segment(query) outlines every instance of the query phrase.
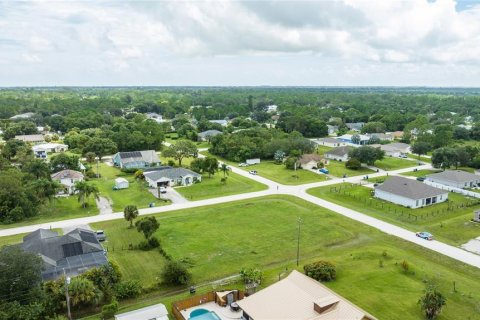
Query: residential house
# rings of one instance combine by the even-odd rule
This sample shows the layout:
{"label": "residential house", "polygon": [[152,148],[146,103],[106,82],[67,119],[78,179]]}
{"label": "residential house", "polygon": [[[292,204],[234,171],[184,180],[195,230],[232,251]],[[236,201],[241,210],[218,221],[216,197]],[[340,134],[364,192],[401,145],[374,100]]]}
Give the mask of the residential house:
{"label": "residential house", "polygon": [[156,113],[150,112],[145,114],[146,118],[152,120],[157,121],[155,122],[160,123],[164,122],[162,115]]}
{"label": "residential house", "polygon": [[40,144],[32,146],[33,154],[34,152],[35,157],[39,158],[46,159],[48,153],[55,153],[62,152],[68,150],[68,145],[57,143],[42,143],[44,144]]}
{"label": "residential house", "polygon": [[209,122],[214,123],[220,124],[221,126],[226,127],[228,125],[228,121],[226,120],[209,120]]}
{"label": "residential house", "polygon": [[480,185],[480,176],[475,174],[459,170],[445,170],[445,171],[433,174],[427,175],[426,177],[426,181],[441,184],[447,186],[458,188],[472,188]]}
{"label": "residential house", "polygon": [[77,228],[63,235],[59,235],[55,232],[51,230],[39,229],[29,234],[23,238],[23,242],[20,246],[24,251],[37,254],[42,258],[44,266],[42,273],[43,280],[54,280],[64,275],[69,276],[76,276],[88,270],[88,269],[106,265],[108,262],[103,248],[97,239],[95,232],[88,230]]}
{"label": "residential house", "polygon": [[222,134],[222,132],[217,130],[205,130],[207,131],[200,132],[198,135],[198,139],[201,141],[209,141],[211,137],[213,137]]}
{"label": "residential house", "polygon": [[348,161],[349,157],[349,152],[355,147],[349,146],[341,146],[328,151],[323,154],[326,159],[340,161],[344,161],[342,162]]}
{"label": "residential house", "polygon": [[315,143],[321,146],[334,147],[344,146],[348,144],[347,143],[338,139],[334,138],[326,137],[327,138],[322,138],[311,140]]}
{"label": "residential house", "polygon": [[26,120],[31,118],[35,116],[35,113],[30,112],[26,112],[28,113],[25,113],[17,115],[10,117],[10,120],[14,121],[21,120]]}
{"label": "residential house", "polygon": [[188,169],[182,168],[175,168],[168,167],[164,168],[159,168],[159,170],[144,172],[144,176],[146,181],[150,187],[155,188],[162,186],[187,186],[197,182],[201,181],[202,177],[201,175],[195,172]]}
{"label": "residential house", "polygon": [[412,179],[396,176],[392,176],[375,188],[375,197],[384,200],[410,208],[417,208],[447,201],[448,197],[448,191],[433,187]]}
{"label": "residential house", "polygon": [[339,128],[339,126],[333,125],[327,125],[328,131],[328,135],[334,135],[338,132]]}
{"label": "residential house", "polygon": [[394,139],[402,139],[404,134],[404,132],[402,131],[396,131],[392,132],[388,132],[393,135]]}
{"label": "residential house", "polygon": [[392,134],[388,133],[369,133],[371,134],[367,134],[367,135],[369,138],[374,137],[378,138],[379,140],[386,141],[392,141],[394,140],[394,136]]}
{"label": "residential house", "polygon": [[375,320],[376,318],[317,281],[295,270],[293,270],[287,277],[237,302],[243,313],[242,319],[249,320],[282,319],[309,320]]}
{"label": "residential house", "polygon": [[44,135],[40,134],[32,134],[28,135],[16,135],[14,139],[22,141],[26,143],[36,144],[40,144],[45,142]]}
{"label": "residential house", "polygon": [[115,320],[169,320],[168,312],[164,304],[157,304],[154,305],[135,310],[115,315]]}
{"label": "residential house", "polygon": [[277,112],[278,108],[278,106],[276,105],[270,105],[268,106],[267,107],[267,111],[265,112]]}
{"label": "residential house", "polygon": [[354,123],[345,123],[349,130],[360,132],[365,123],[363,122],[358,122]]}
{"label": "residential house", "polygon": [[349,144],[358,145],[367,145],[370,139],[370,136],[361,134],[356,134],[358,135],[360,139],[358,143],[354,143],[352,140],[353,135],[351,134],[346,134],[336,138],[337,139],[343,142],[345,142]]}
{"label": "residential house", "polygon": [[298,162],[301,166],[303,169],[307,169],[310,170],[316,168],[318,168],[318,163],[321,162],[325,164],[325,159],[321,156],[317,154],[304,154],[299,158]]}
{"label": "residential house", "polygon": [[398,143],[393,143],[384,145],[378,144],[373,144],[369,146],[379,148],[383,151],[384,151],[386,156],[395,157],[405,157],[409,150],[410,150],[410,146],[408,144]]}
{"label": "residential house", "polygon": [[68,170],[63,170],[58,172],[51,175],[51,179],[59,182],[63,187],[63,190],[58,194],[64,194],[71,195],[75,193],[75,184],[80,181],[84,181],[84,175],[80,172],[73,170],[66,169]]}
{"label": "residential house", "polygon": [[120,152],[116,153],[112,158],[112,161],[116,167],[117,166],[121,168],[129,169],[138,168],[146,168],[160,165],[160,160],[158,156],[154,150],[146,150],[144,151]]}

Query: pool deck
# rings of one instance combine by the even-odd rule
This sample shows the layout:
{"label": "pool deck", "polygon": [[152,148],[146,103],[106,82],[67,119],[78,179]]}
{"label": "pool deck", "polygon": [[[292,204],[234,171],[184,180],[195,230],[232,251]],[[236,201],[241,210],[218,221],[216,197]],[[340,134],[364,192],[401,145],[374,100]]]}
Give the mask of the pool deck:
{"label": "pool deck", "polygon": [[184,318],[188,320],[191,312],[198,309],[205,309],[210,311],[214,311],[222,320],[228,320],[241,319],[242,317],[242,313],[241,311],[235,312],[231,311],[229,307],[222,307],[217,304],[214,302],[209,302],[184,310],[182,310],[181,313]]}

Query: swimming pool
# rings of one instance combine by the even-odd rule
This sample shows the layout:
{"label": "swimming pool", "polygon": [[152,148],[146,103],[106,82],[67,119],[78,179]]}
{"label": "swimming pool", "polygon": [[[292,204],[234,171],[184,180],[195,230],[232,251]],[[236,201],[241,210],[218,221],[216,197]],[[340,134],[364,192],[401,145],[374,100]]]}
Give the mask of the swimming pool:
{"label": "swimming pool", "polygon": [[189,320],[221,320],[221,319],[214,311],[210,311],[205,309],[197,309],[193,311],[190,314]]}

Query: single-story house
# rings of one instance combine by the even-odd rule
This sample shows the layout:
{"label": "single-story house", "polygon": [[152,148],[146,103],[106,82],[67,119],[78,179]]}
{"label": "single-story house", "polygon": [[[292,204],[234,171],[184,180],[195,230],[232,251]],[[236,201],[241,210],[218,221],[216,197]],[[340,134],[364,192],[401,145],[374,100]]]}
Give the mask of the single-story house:
{"label": "single-story house", "polygon": [[333,135],[337,133],[339,129],[339,126],[333,125],[327,125],[328,131],[328,135]]}
{"label": "single-story house", "polygon": [[395,139],[399,139],[403,138],[404,132],[402,131],[393,131],[395,132],[390,132],[390,133],[394,138]]}
{"label": "single-story house", "polygon": [[127,179],[120,177],[119,177],[115,179],[115,184],[114,188],[117,190],[123,189],[127,189],[129,187],[129,183]]}
{"label": "single-story house", "polygon": [[355,131],[360,132],[365,123],[363,122],[358,122],[354,123],[345,123],[349,130],[351,130]]}
{"label": "single-story house", "polygon": [[157,121],[155,122],[160,123],[164,122],[162,115],[156,113],[150,112],[145,114],[146,118],[152,120]]}
{"label": "single-story house", "polygon": [[200,132],[198,135],[198,139],[201,141],[209,141],[211,137],[213,137],[222,134],[222,132],[217,130],[205,130],[207,131]]}
{"label": "single-story house", "polygon": [[371,133],[366,135],[371,138],[372,137],[376,137],[380,140],[387,141],[392,141],[394,140],[394,136],[392,134],[386,133]]}
{"label": "single-story house", "polygon": [[426,177],[426,181],[437,183],[448,186],[458,188],[470,188],[480,186],[480,176],[467,172],[460,170],[445,170],[445,171],[433,174],[427,175]]}
{"label": "single-story house", "polygon": [[209,120],[209,122],[214,123],[220,124],[222,126],[226,127],[228,125],[228,121],[226,120]]}
{"label": "single-story house", "polygon": [[[343,142],[345,142],[351,144],[356,144],[358,143],[353,143],[352,139],[353,135],[351,134],[346,134],[336,138],[337,139]],[[370,139],[370,136],[361,134],[356,134],[359,136],[360,140],[358,144],[361,145],[367,145]]]}
{"label": "single-story house", "polygon": [[29,234],[23,238],[23,242],[20,246],[24,251],[37,254],[42,258],[44,265],[44,269],[42,273],[43,280],[53,280],[63,276],[64,272],[68,276],[75,276],[84,272],[91,268],[99,267],[108,263],[105,253],[103,248],[97,239],[95,232],[89,230],[77,228],[64,235],[58,235],[55,231],[44,229],[39,229]]}
{"label": "single-story house", "polygon": [[49,153],[56,153],[66,151],[68,150],[68,145],[57,143],[42,143],[44,144],[40,144],[32,146],[32,149],[34,154],[37,158],[41,158],[45,159],[48,152]]}
{"label": "single-story house", "polygon": [[68,170],[63,170],[58,172],[51,175],[51,179],[59,182],[64,188],[65,189],[59,193],[62,194],[68,194],[70,195],[75,193],[75,186],[74,188],[75,183],[79,182],[84,180],[84,175],[80,172],[73,170],[72,170],[66,169]]}
{"label": "single-story house", "polygon": [[276,105],[270,105],[268,106],[267,107],[267,111],[265,112],[277,112],[278,108],[278,106]]}
{"label": "single-story house", "polygon": [[332,147],[336,147],[345,146],[346,144],[346,142],[340,140],[335,138],[325,137],[327,138],[321,138],[313,140],[312,141],[317,144],[323,146]]}
{"label": "single-story house", "polygon": [[349,146],[341,146],[328,151],[323,154],[326,159],[340,161],[344,161],[342,162],[348,161],[349,157],[349,152],[355,147]]}
{"label": "single-story house", "polygon": [[336,293],[319,282],[295,270],[293,270],[287,277],[237,302],[243,313],[243,319],[248,320],[281,319],[310,320],[376,320],[376,318]]}
{"label": "single-story house", "polygon": [[[383,145],[379,144],[373,144],[369,146],[379,148],[383,151],[384,151],[386,156],[395,157],[406,156],[407,152],[404,150],[408,150],[409,149],[404,147],[396,147],[397,143],[394,143],[390,144]],[[408,148],[410,146],[405,144]],[[399,143],[397,144],[401,145],[403,144]]]}
{"label": "single-story house", "polygon": [[303,154],[299,159],[298,161],[303,169],[308,169],[310,170],[314,168],[318,168],[318,163],[320,162],[325,163],[325,159],[321,156],[317,154]]}
{"label": "single-story house", "polygon": [[384,200],[410,208],[417,208],[447,201],[448,197],[448,191],[433,187],[412,179],[396,176],[392,176],[383,183],[376,187],[375,188],[375,197]]}
{"label": "single-story house", "polygon": [[195,172],[188,169],[182,168],[171,168],[169,167],[164,169],[152,171],[144,172],[144,176],[146,181],[150,187],[155,188],[162,186],[187,186],[192,184],[198,181],[201,181],[202,177],[201,175]]}
{"label": "single-story house", "polygon": [[31,112],[27,112],[27,113],[20,114],[10,117],[10,120],[16,121],[19,120],[24,120],[29,119],[35,116],[35,113]]}
{"label": "single-story house", "polygon": [[40,144],[45,142],[44,135],[40,134],[32,134],[28,135],[16,135],[15,138],[17,140],[24,141],[22,142],[36,144]]}
{"label": "single-story house", "polygon": [[158,156],[154,150],[146,150],[144,151],[120,152],[116,153],[112,158],[112,161],[116,167],[117,166],[121,168],[129,169],[136,168],[145,168],[155,166],[160,166],[160,160]]}
{"label": "single-story house", "polygon": [[405,154],[410,153],[411,149],[411,146],[409,144],[397,142],[396,142],[388,144],[388,145],[397,149],[402,153]]}
{"label": "single-story house", "polygon": [[158,304],[146,307],[121,314],[115,315],[115,320],[168,320],[168,312],[164,304]]}

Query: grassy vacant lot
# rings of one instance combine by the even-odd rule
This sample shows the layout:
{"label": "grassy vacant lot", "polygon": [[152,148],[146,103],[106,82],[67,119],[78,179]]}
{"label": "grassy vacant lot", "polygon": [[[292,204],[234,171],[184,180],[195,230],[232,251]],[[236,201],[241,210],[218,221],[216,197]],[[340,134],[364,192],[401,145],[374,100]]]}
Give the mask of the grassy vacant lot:
{"label": "grassy vacant lot", "polygon": [[428,170],[424,169],[426,170],[420,170],[408,172],[403,173],[400,175],[406,176],[423,177],[427,175],[437,173],[441,171],[439,170]]}
{"label": "grassy vacant lot", "polygon": [[[462,204],[472,203],[475,201],[454,193],[449,193],[449,201],[422,208],[415,209],[411,209],[385,201],[374,198],[371,194],[372,189],[356,185],[346,184],[338,184],[336,185],[309,189],[308,193],[338,204],[403,227],[412,231],[427,231],[432,233],[438,240],[458,246],[473,238],[480,236],[480,224],[471,222],[472,214],[473,210],[480,208],[480,205],[456,208]],[[331,192],[332,188],[337,188],[339,191],[342,186],[341,192]]]}
{"label": "grassy vacant lot", "polygon": [[72,196],[55,198],[52,202],[47,202],[41,207],[40,207],[38,215],[24,220],[20,222],[11,224],[4,224],[0,225],[0,229],[13,228],[27,225],[43,223],[76,218],[95,215],[99,213],[98,209],[93,198],[89,198],[87,208],[82,208],[81,204],[78,200],[77,196],[73,195]]}
{"label": "grassy vacant lot", "polygon": [[[114,212],[123,211],[124,207],[128,205],[135,205],[139,208],[143,208],[148,207],[148,203],[155,202],[155,205],[159,205],[164,204],[164,202],[160,202],[149,192],[147,187],[144,182],[135,180],[133,174],[128,174],[115,167],[111,167],[103,163],[99,166],[101,178],[91,180],[99,189],[101,196],[108,198],[112,201],[112,207]],[[113,190],[114,180],[118,177],[123,177],[129,181],[129,188],[121,190]]]}
{"label": "grassy vacant lot", "polygon": [[390,157],[386,156],[383,160],[377,161],[375,163],[375,167],[377,167],[383,170],[390,171],[404,168],[416,166],[417,162],[416,161],[401,159],[403,158]]}
{"label": "grassy vacant lot", "polygon": [[[273,196],[167,213],[157,215],[161,225],[156,234],[161,240],[163,248],[175,259],[189,259],[193,264],[191,270],[195,284],[238,273],[242,267],[258,266],[267,271],[266,285],[273,282],[281,270],[295,268],[297,219],[303,218],[300,249],[301,255],[300,268],[306,263],[322,259],[332,261],[337,265],[338,280],[325,284],[380,319],[418,319],[422,318],[417,302],[425,286],[425,281],[433,281],[447,297],[447,306],[439,319],[457,319],[460,313],[463,319],[476,319],[478,315],[477,302],[480,297],[480,284],[477,280],[480,275],[480,270],[459,263],[449,258],[388,235],[297,198],[285,196]],[[157,251],[143,252],[132,250],[120,250],[140,241],[142,237],[136,230],[127,228],[127,222],[118,220],[94,224],[93,228],[106,230],[108,237],[109,257],[119,263],[126,278],[139,280],[146,285],[154,284],[165,260]],[[410,270],[407,274],[398,266],[404,259],[410,264]],[[150,303],[171,302],[171,298],[163,300],[159,299]],[[452,292],[452,281],[456,281],[457,293]]]}
{"label": "grassy vacant lot", "polygon": [[362,175],[367,175],[373,173],[374,173],[374,171],[364,167],[358,170],[355,170],[347,169],[344,162],[335,161],[333,160],[329,160],[329,164],[325,166],[329,171],[330,174],[337,177],[343,177],[344,173],[348,177]]}
{"label": "grassy vacant lot", "polygon": [[414,159],[418,162],[419,161],[427,163],[431,163],[431,158],[422,156],[419,159],[418,155],[411,154],[407,154],[408,158]]}
{"label": "grassy vacant lot", "polygon": [[219,172],[210,178],[206,175],[203,175],[201,183],[196,184],[186,187],[179,187],[175,189],[188,200],[198,200],[243,193],[259,191],[267,189],[267,186],[232,172],[231,171],[227,177],[227,182],[224,184],[220,183],[223,176],[223,172]]}

